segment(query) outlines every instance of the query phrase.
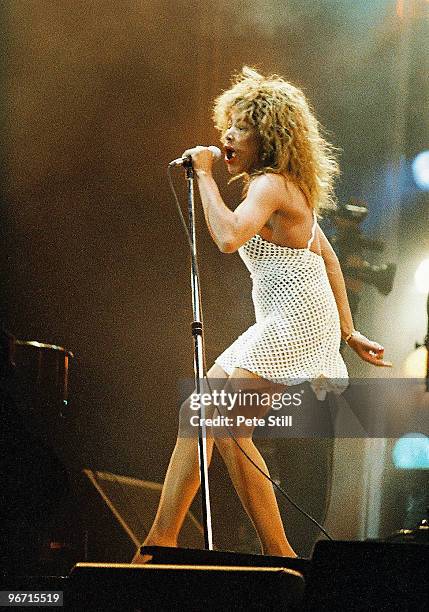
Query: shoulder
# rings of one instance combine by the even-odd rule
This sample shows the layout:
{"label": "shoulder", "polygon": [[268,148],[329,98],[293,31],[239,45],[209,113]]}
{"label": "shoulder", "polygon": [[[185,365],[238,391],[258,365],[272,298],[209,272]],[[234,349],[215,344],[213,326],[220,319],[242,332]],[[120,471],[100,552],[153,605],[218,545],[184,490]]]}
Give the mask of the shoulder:
{"label": "shoulder", "polygon": [[286,181],[284,176],[273,172],[268,172],[256,175],[250,178],[247,191],[248,195],[257,196],[268,198],[273,200],[280,201],[285,198],[285,193]]}
{"label": "shoulder", "polygon": [[273,172],[262,172],[264,173],[254,175],[250,177],[249,188],[257,186],[269,188],[284,188],[287,182],[287,180],[285,176],[281,174]]}

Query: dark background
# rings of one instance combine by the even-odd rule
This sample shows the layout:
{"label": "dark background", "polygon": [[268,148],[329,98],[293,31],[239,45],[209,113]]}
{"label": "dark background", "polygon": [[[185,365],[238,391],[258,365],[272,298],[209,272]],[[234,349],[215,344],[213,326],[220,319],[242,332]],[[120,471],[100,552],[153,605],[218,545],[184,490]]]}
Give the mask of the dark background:
{"label": "dark background", "polygon": [[[413,271],[428,249],[428,196],[414,188],[409,175],[409,159],[428,145],[427,20],[422,12],[426,2],[415,3],[415,10],[403,15],[403,3],[384,0],[356,4],[353,0],[205,2],[76,0],[72,2],[26,0],[2,4],[2,119],[1,282],[0,319],[19,338],[62,345],[76,353],[71,365],[72,428],[75,452],[81,465],[161,482],[175,441],[178,378],[193,376],[188,248],[166,181],[166,164],[192,144],[219,144],[211,119],[212,99],[229,84],[230,75],[248,63],[266,73],[277,72],[304,89],[331,141],[342,150],[337,194],[341,203],[353,196],[367,201],[371,212],[364,226],[369,236],[386,240],[386,253],[368,256],[373,262],[392,261],[399,265],[396,287],[386,299],[368,286],[356,325],[385,345],[398,375],[405,357],[425,332],[424,296],[418,296],[412,284]],[[208,364],[253,321],[249,276],[237,255],[222,255],[210,240],[198,205],[199,241]],[[304,474],[309,452],[313,458],[326,451],[327,442],[309,450],[297,441],[297,466],[283,442],[279,447],[280,479],[310,503],[312,482],[324,477],[325,457],[320,463],[320,473]],[[224,200],[233,207],[240,197],[239,185],[228,186],[222,162],[216,173]],[[232,492],[224,486],[219,465],[218,485],[226,490],[215,498],[219,514]],[[180,170],[175,181],[184,203],[184,181]],[[351,372],[375,374],[351,361]]]}

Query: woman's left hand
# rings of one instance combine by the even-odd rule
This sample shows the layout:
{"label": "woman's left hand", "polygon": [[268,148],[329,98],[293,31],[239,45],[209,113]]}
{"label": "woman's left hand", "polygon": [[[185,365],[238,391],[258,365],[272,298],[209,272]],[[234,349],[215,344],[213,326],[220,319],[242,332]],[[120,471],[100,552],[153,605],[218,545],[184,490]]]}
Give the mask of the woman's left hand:
{"label": "woman's left hand", "polygon": [[194,171],[202,171],[207,173],[211,173],[214,157],[212,152],[208,147],[200,146],[195,147],[187,150],[182,154],[182,158],[191,157],[192,159],[192,164]]}
{"label": "woman's left hand", "polygon": [[349,340],[347,344],[358,354],[361,359],[376,366],[387,367],[392,367],[392,363],[384,360],[384,347],[377,343],[368,339],[360,333],[355,333]]}

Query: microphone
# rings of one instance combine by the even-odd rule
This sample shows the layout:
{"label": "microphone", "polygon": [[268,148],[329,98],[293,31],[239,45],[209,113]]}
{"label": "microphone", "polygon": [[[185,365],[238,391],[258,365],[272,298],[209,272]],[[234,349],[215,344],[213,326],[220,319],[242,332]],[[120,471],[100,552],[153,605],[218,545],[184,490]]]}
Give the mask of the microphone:
{"label": "microphone", "polygon": [[[170,167],[177,167],[179,166],[188,167],[192,166],[192,161],[190,156],[185,158],[181,157],[176,159],[172,161],[167,165]],[[214,145],[207,147],[210,151],[215,159],[220,159],[222,154],[220,149]]]}

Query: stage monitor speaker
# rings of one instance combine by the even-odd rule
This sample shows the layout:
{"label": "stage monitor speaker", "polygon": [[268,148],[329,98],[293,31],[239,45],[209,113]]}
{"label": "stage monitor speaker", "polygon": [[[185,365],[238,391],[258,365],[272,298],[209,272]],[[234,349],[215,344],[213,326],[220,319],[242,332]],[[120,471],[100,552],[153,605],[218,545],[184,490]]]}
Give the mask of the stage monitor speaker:
{"label": "stage monitor speaker", "polygon": [[316,544],[309,573],[306,578],[305,610],[309,612],[332,611],[365,611],[369,610],[386,611],[414,611],[427,610],[429,601],[427,567],[429,545],[412,543],[388,543],[380,541],[321,541]]}
{"label": "stage monitor speaker", "polygon": [[138,566],[126,564],[87,564],[79,563],[74,567],[69,579],[69,596],[76,610],[115,610],[123,612],[127,610],[178,610],[182,611],[235,610],[301,610],[304,588],[303,578],[298,572],[284,568],[213,566],[182,566],[170,565],[160,566],[148,565]]}
{"label": "stage monitor speaker", "polygon": [[211,566],[267,567],[280,567],[297,571],[305,577],[311,566],[311,560],[304,558],[296,558],[266,555],[262,554],[249,554],[226,551],[155,546],[145,546],[141,548],[142,555],[151,555],[150,563],[153,565],[188,565]]}

